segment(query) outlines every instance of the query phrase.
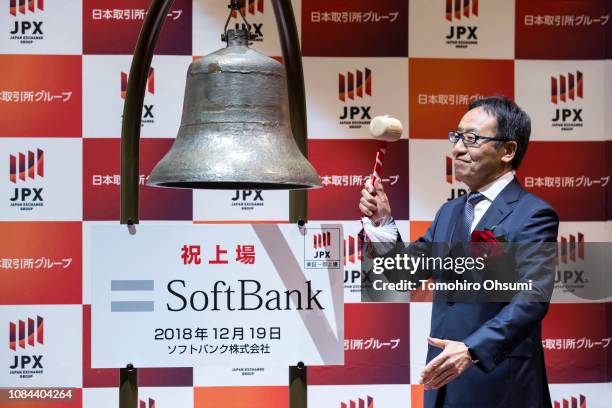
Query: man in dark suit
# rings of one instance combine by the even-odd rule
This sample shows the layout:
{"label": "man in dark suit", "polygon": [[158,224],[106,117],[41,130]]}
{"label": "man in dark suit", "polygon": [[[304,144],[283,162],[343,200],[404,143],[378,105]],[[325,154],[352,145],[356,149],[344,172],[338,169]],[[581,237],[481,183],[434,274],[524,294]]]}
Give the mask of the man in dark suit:
{"label": "man in dark suit", "polygon": [[[504,302],[454,302],[447,298],[441,302],[434,292],[427,362],[420,379],[425,388],[425,407],[488,408],[492,407],[535,408],[551,406],[541,341],[541,322],[548,309],[548,301],[533,301],[534,296],[522,298],[523,292]],[[441,206],[428,230],[418,243],[467,243],[474,230],[492,229],[497,237],[503,236],[504,241],[520,243],[535,243],[556,242],[558,230],[558,216],[547,203],[523,189],[514,176],[527,150],[530,133],[530,117],[513,102],[503,97],[491,97],[473,101],[455,131],[449,133],[456,177],[469,187],[470,193],[447,202]],[[528,248],[514,255],[510,266],[518,282],[533,282],[534,293],[550,295],[554,280],[554,253],[532,250]],[[364,225],[365,235],[373,240],[382,230],[396,233],[389,203],[381,183],[378,179],[374,187],[369,180],[362,191],[359,207],[366,219]]]}

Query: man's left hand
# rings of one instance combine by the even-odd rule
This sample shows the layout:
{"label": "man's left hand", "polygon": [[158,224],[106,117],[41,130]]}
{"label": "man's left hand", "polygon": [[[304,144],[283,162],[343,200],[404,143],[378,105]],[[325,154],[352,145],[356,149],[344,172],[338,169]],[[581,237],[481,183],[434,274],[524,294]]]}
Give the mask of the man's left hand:
{"label": "man's left hand", "polygon": [[439,339],[428,337],[428,343],[443,350],[438,356],[429,362],[422,372],[419,383],[424,384],[426,390],[435,389],[442,387],[452,381],[462,373],[472,364],[472,360],[468,351],[468,347],[464,343],[456,341]]}

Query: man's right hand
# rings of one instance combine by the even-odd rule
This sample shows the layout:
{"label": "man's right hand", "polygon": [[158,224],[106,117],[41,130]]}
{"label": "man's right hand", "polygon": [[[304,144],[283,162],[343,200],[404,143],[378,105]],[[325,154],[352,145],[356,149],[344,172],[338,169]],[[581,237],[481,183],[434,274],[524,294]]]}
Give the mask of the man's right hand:
{"label": "man's right hand", "polygon": [[391,210],[388,198],[383,188],[381,180],[377,178],[374,187],[372,184],[371,178],[368,177],[361,192],[361,196],[359,204],[359,208],[362,214],[372,220],[377,225],[378,221],[386,217],[391,217]]}

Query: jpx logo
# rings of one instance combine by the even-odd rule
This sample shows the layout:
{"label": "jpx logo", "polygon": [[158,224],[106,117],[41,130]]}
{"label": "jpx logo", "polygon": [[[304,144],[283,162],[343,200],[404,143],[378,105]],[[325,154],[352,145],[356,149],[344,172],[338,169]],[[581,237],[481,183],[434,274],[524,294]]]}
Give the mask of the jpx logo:
{"label": "jpx logo", "polygon": [[[154,119],[153,110],[154,105],[143,104],[143,108],[144,110],[142,120],[142,124],[147,123],[154,123]],[[153,67],[151,67],[147,79],[147,84],[146,89],[149,94],[155,94],[155,72]],[[124,99],[126,98],[127,90],[128,78],[128,74],[124,72],[121,72],[121,98]]]}
{"label": "jpx logo", "polygon": [[370,112],[371,106],[350,103],[358,99],[360,100],[372,95],[372,72],[368,67],[363,70],[357,70],[354,72],[338,73],[338,99],[343,102],[342,112],[339,117],[340,125],[346,125],[350,128],[360,128],[364,125],[369,125],[372,117]]}
{"label": "jpx logo", "polygon": [[239,207],[243,210],[252,210],[256,208],[264,205],[263,190],[236,190],[235,195],[231,199],[233,207]]}
{"label": "jpx logo", "polygon": [[327,231],[322,233],[313,235],[313,248],[316,249],[314,259],[330,259],[330,251],[325,249],[331,245],[331,232]]}
{"label": "jpx logo", "polygon": [[139,400],[139,408],[156,408],[156,404],[154,399],[148,398],[148,403],[147,405],[147,401],[141,400]]}
{"label": "jpx logo", "polygon": [[467,194],[467,190],[463,188],[452,187],[457,180],[454,169],[453,158],[445,155],[446,177],[446,182],[451,186],[450,191],[450,196],[446,199],[449,201]]}
{"label": "jpx logo", "polygon": [[314,228],[306,228],[304,236],[304,268],[309,269],[340,268],[341,264],[340,253],[342,249],[341,244],[342,239],[339,228],[322,228],[324,229]]}
{"label": "jpx logo", "polygon": [[[36,148],[36,152],[29,150],[25,153],[9,154],[9,181],[14,184],[29,183],[33,180],[44,177],[44,151]],[[20,208],[20,210],[30,211],[37,207],[42,207],[44,202],[42,194],[43,188],[30,185],[29,187],[15,187],[10,198],[11,206]]]}
{"label": "jpx logo", "polygon": [[35,21],[27,18],[29,16],[44,11],[44,0],[9,0],[9,14],[16,18],[9,36],[10,40],[17,40],[23,44],[29,44],[35,42],[33,41],[43,39],[43,28],[42,30],[43,21]]}
{"label": "jpx logo", "polygon": [[568,236],[561,236],[558,241],[557,269],[555,279],[555,288],[567,292],[571,292],[583,288],[588,281],[584,276],[585,271],[578,262],[585,259],[585,239],[583,233],[578,232],[577,234],[571,234]]}
{"label": "jpx logo", "polygon": [[[264,13],[264,0],[243,0],[242,5],[240,8],[241,13],[248,19],[251,26],[251,41],[263,41],[264,37],[263,30],[263,23],[256,21],[254,23],[248,15],[256,16]],[[246,26],[238,12],[234,10],[231,16],[239,21],[235,23],[235,29],[246,29]]]}
{"label": "jpx logo", "polygon": [[21,354],[19,351],[37,347],[39,345],[44,345],[44,319],[36,315],[36,319],[30,318],[13,322],[9,322],[9,349],[16,352],[9,367],[11,375],[17,375],[21,378],[31,378],[36,374],[42,374],[43,366],[42,361],[43,355],[39,354]]}
{"label": "jpx logo", "polygon": [[[349,235],[344,238],[344,251],[343,264],[345,268],[344,277],[345,290],[357,293],[361,292],[361,286],[362,282],[361,278],[362,274],[361,268],[362,254],[362,241],[359,236]],[[368,276],[370,271],[364,271],[364,277],[363,282],[371,282]]]}
{"label": "jpx logo", "polygon": [[563,74],[556,76],[551,76],[551,84],[550,91],[551,103],[556,106],[563,104],[563,108],[555,108],[554,116],[551,120],[553,127],[559,127],[563,131],[571,131],[575,128],[584,126],[582,116],[583,109],[567,105],[576,102],[583,97],[583,74],[580,70],[574,73]]}
{"label": "jpx logo", "polygon": [[[478,0],[446,0],[445,14],[446,18],[449,22],[467,20],[478,15]],[[450,30],[446,37],[446,44],[453,45],[457,48],[467,48],[468,46],[478,44],[477,31],[478,27],[473,25],[464,25],[459,24],[455,25],[450,25]]]}
{"label": "jpx logo", "polygon": [[585,395],[579,394],[578,398],[572,396],[569,400],[564,398],[560,401],[554,401],[554,408],[587,408],[586,399]]}
{"label": "jpx logo", "polygon": [[371,396],[367,396],[365,400],[361,398],[359,398],[355,401],[356,400],[352,400],[347,403],[343,402],[340,403],[340,408],[374,408],[374,400]]}

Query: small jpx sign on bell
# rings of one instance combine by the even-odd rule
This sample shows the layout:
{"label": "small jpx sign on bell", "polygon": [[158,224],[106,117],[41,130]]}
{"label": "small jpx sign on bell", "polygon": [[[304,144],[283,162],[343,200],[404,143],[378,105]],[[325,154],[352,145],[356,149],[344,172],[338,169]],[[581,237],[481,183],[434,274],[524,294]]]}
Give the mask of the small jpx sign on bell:
{"label": "small jpx sign on bell", "polygon": [[249,31],[239,30],[228,30],[225,36],[228,46],[190,64],[188,71],[181,123],[176,140],[167,154],[156,166],[149,177],[148,184],[163,187],[207,189],[303,189],[321,187],[320,177],[298,148],[291,131],[285,69],[279,62],[248,47]]}

